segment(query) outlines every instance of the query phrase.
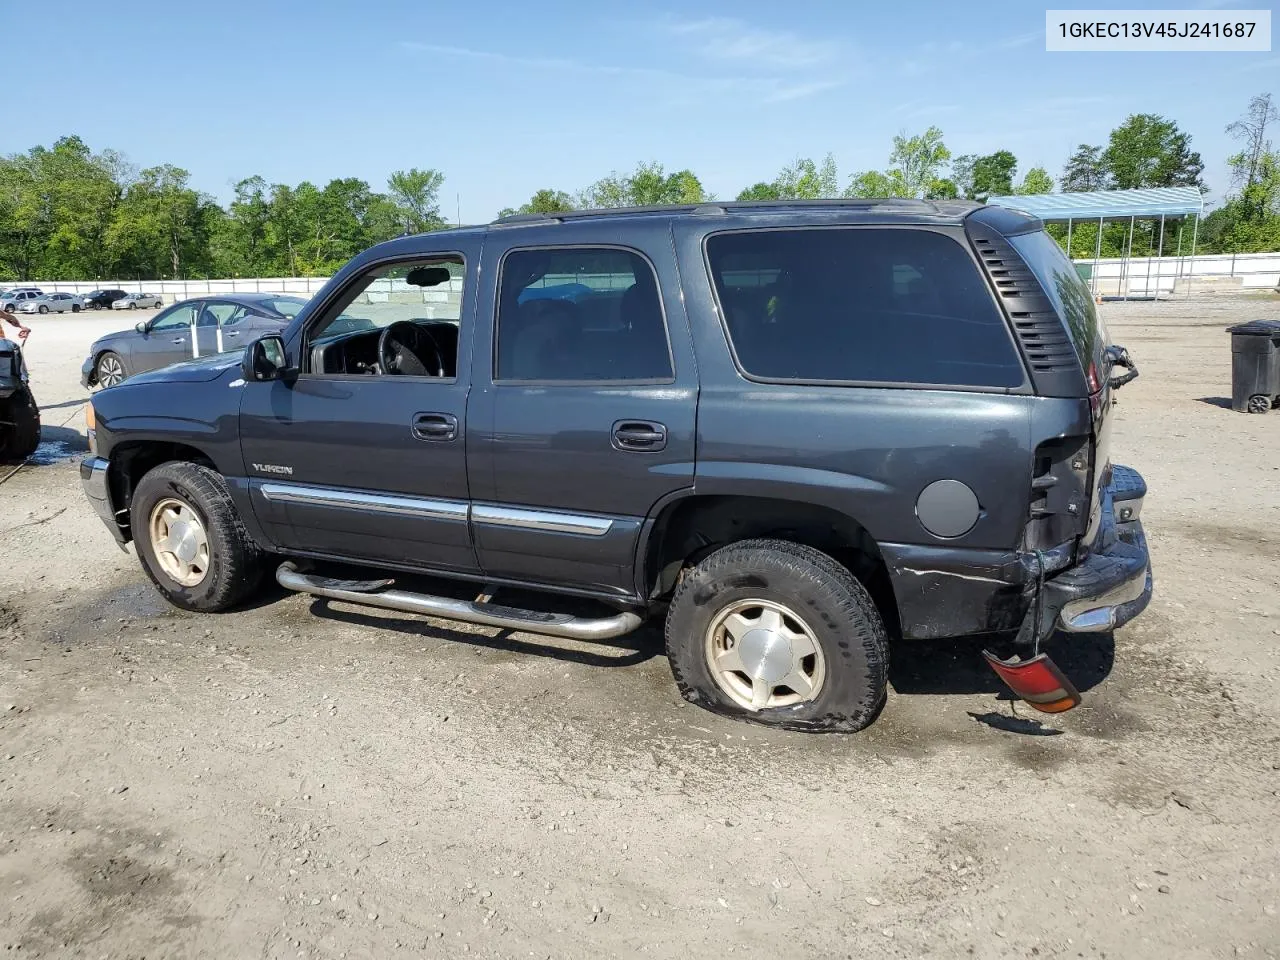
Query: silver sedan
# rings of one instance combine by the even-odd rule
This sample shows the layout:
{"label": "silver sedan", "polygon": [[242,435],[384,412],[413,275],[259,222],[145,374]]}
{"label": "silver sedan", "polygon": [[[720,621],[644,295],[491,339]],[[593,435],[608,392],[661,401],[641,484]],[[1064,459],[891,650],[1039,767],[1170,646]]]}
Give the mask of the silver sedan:
{"label": "silver sedan", "polygon": [[38,313],[42,314],[68,312],[80,312],[84,307],[84,299],[77,294],[55,292],[44,294],[34,298],[23,301],[18,308],[20,312],[30,314]]}
{"label": "silver sedan", "polygon": [[115,300],[110,307],[115,310],[130,309],[140,309],[146,307],[150,307],[158,309],[164,304],[161,296],[150,293],[129,293],[125,297]]}

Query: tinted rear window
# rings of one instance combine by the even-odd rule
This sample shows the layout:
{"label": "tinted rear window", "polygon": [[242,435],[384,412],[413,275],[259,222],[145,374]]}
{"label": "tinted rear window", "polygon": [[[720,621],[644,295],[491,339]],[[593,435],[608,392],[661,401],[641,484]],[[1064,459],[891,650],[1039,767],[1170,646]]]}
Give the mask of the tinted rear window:
{"label": "tinted rear window", "polygon": [[711,271],[737,360],[745,373],[766,379],[902,383],[1009,388],[1023,384],[1023,370],[1004,319],[974,262],[959,242],[929,230],[860,228],[776,230],[713,235],[706,242]]}
{"label": "tinted rear window", "polygon": [[1010,242],[1034,273],[1060,317],[1064,318],[1075,349],[1084,370],[1099,359],[1099,353],[1106,343],[1106,335],[1096,311],[1092,294],[1073,264],[1053,238],[1043,231],[1010,237]]}

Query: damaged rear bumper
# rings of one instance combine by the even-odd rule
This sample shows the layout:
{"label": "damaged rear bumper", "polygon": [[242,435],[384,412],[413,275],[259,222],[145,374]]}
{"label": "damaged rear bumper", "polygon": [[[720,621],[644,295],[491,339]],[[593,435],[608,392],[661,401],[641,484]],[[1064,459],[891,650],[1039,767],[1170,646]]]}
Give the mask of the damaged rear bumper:
{"label": "damaged rear bumper", "polygon": [[1151,599],[1153,584],[1150,557],[1140,517],[1146,486],[1140,475],[1129,467],[1113,467],[1113,481],[1104,491],[1102,524],[1094,547],[1077,564],[1046,580],[1043,587],[1040,637],[1050,633],[1056,627],[1070,633],[1106,632],[1127,623],[1143,611]]}
{"label": "damaged rear bumper", "polygon": [[[901,635],[910,639],[935,639],[980,634],[1017,634],[1017,643],[1030,645],[1060,629],[1069,633],[1106,632],[1132,620],[1148,606],[1152,591],[1150,559],[1140,517],[1147,486],[1136,470],[1114,465],[1110,484],[1102,489],[1101,519],[1093,545],[1086,551],[1069,544],[1038,555],[1034,553],[886,543],[880,544],[897,602]],[[1034,602],[1041,564],[1044,578],[1038,607]]]}

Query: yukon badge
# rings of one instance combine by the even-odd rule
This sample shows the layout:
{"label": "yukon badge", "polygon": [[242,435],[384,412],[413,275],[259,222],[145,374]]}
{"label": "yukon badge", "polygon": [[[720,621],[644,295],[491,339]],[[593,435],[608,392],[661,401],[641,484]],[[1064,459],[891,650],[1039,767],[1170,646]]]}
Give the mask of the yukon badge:
{"label": "yukon badge", "polygon": [[294,471],[291,466],[268,464],[253,463],[251,465],[255,471],[271,474],[282,475],[292,475]]}

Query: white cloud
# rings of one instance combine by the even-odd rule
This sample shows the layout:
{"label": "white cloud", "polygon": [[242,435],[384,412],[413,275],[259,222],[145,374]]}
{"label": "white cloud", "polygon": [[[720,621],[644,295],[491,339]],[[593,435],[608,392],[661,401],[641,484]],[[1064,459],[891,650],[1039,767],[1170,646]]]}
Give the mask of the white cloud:
{"label": "white cloud", "polygon": [[808,38],[783,30],[757,28],[738,19],[722,17],[709,17],[693,20],[667,20],[665,29],[672,34],[693,40],[703,54],[715,60],[745,62],[777,69],[791,70],[818,67],[835,61],[840,53],[839,45],[831,41]]}
{"label": "white cloud", "polygon": [[558,71],[637,79],[667,88],[672,95],[683,102],[692,102],[708,96],[727,95],[752,98],[765,103],[793,101],[816,95],[841,85],[844,81],[832,79],[801,80],[796,78],[784,79],[768,76],[700,76],[657,68],[598,63],[562,58],[532,57],[466,47],[401,40],[398,46],[409,52],[447,58],[485,62],[519,70]]}

